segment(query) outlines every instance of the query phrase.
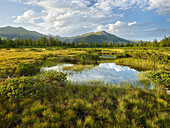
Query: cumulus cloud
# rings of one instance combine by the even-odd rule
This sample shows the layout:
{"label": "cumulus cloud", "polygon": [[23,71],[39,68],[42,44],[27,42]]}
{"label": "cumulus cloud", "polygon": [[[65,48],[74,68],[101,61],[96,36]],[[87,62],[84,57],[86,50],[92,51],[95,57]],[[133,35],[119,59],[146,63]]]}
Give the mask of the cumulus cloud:
{"label": "cumulus cloud", "polygon": [[161,29],[159,28],[148,28],[149,24],[147,23],[139,23],[135,21],[131,22],[127,22],[119,21],[119,20],[115,22],[115,23],[103,25],[99,25],[96,30],[98,31],[99,30],[104,30],[108,32],[116,35],[120,37],[123,37],[127,39],[139,39],[139,40],[143,38],[143,39],[147,40],[151,40],[154,36],[154,38],[158,37],[158,40],[162,39],[166,34],[168,36],[170,32],[170,28]]}
{"label": "cumulus cloud", "polygon": [[18,16],[17,15],[17,19],[13,21],[17,23],[24,22],[35,23],[33,22],[37,19],[40,19],[42,14],[44,13],[36,13],[36,12],[32,10],[29,10],[25,11],[22,15]]}
{"label": "cumulus cloud", "polygon": [[[63,36],[67,36],[80,34],[96,30],[97,31],[106,30],[115,34],[122,35],[128,32],[129,33],[125,35],[134,34],[142,25],[136,22],[137,21],[132,21],[128,23],[119,20],[124,17],[124,11],[129,9],[138,7],[142,9],[149,10],[156,9],[157,13],[162,15],[169,14],[169,0],[23,0],[24,4],[32,5],[43,9],[39,12],[32,10],[28,10],[15,18],[14,22],[19,23],[25,22],[32,23],[35,29],[40,30],[45,30],[44,33],[49,34],[47,33],[59,34]],[[21,0],[11,0],[18,2]]]}
{"label": "cumulus cloud", "polygon": [[142,25],[142,24],[136,22],[136,21],[128,23],[129,22],[117,21],[115,23],[111,24],[107,24],[105,27],[106,30],[112,33],[114,33],[120,35],[124,35],[125,33],[129,35],[130,34],[132,34],[130,33],[134,34],[136,30],[140,28]]}
{"label": "cumulus cloud", "polygon": [[97,31],[101,31],[104,30],[104,26],[103,25],[99,25],[98,27],[97,25]]}
{"label": "cumulus cloud", "polygon": [[46,26],[48,27],[44,29],[52,29],[58,31],[63,35],[69,35],[70,33],[74,33],[80,31],[80,29],[89,31],[93,31],[98,27],[98,30],[100,30],[103,28],[98,26],[107,23],[105,22],[110,23],[115,21],[123,17],[123,14],[115,11],[114,8],[118,8],[121,10],[126,10],[136,3],[139,5],[141,3],[140,0],[131,0],[133,1],[125,0],[73,0],[40,0],[42,1],[36,0],[27,0],[23,2],[26,4],[40,6],[43,9],[42,12],[36,12],[33,10],[29,10],[25,11],[22,15],[17,16],[17,18],[13,21],[17,23],[26,22],[27,22],[31,23],[35,25],[35,20],[40,19],[42,23],[38,23],[37,22],[36,27],[41,27],[42,24],[46,24],[43,28]]}
{"label": "cumulus cloud", "polygon": [[[65,34],[66,35],[70,33],[73,33],[81,29],[87,30],[89,30],[87,31],[94,30],[98,24],[101,24],[105,22],[104,20],[107,19],[108,22],[111,22],[123,16],[120,14],[113,13],[108,9],[103,9],[100,5],[104,2],[102,1],[98,1],[98,6],[94,1],[82,0],[66,0],[62,1],[58,0],[43,0],[39,1],[35,0],[32,1],[30,0],[24,3],[36,5],[44,9],[41,13],[38,13],[33,10],[29,10],[24,12],[22,15],[18,16],[14,22],[18,23],[25,22],[34,23],[36,19],[41,19],[41,23],[35,25],[41,28],[41,24],[46,24],[48,27],[44,29],[52,28],[57,31],[61,32],[61,34]],[[109,1],[105,2],[109,4]],[[106,6],[105,7],[110,5],[106,4]],[[45,27],[44,25],[43,28]]]}

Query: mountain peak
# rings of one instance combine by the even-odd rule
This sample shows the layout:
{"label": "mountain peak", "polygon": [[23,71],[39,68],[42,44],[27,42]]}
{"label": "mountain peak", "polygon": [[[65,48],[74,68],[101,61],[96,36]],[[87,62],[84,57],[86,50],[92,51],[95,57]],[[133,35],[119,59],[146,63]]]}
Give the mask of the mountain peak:
{"label": "mountain peak", "polygon": [[98,35],[104,35],[108,36],[110,33],[107,32],[103,30],[104,31],[99,31],[94,34]]}
{"label": "mountain peak", "polygon": [[0,37],[6,37],[4,38],[9,37],[9,39],[13,39],[17,37],[21,38],[19,39],[23,38],[23,39],[27,38],[38,39],[42,36],[45,36],[42,34],[34,31],[30,31],[22,27],[16,27],[8,26],[0,28]]}
{"label": "mountain peak", "polygon": [[9,30],[13,29],[12,30],[18,29],[22,30],[26,30],[26,29],[22,27],[17,27],[7,26],[5,27],[0,28],[3,29],[11,29]]}
{"label": "mountain peak", "polygon": [[[125,43],[130,42],[132,43],[133,42],[119,37],[113,34],[109,33],[105,31],[99,31],[97,32],[93,32],[84,34],[79,36],[69,37],[59,37],[58,35],[57,39],[58,38],[62,41],[71,42],[73,41],[77,43],[84,42],[89,42],[87,43],[93,42],[91,43],[96,42],[97,42],[101,44],[104,42],[112,42],[123,43],[121,42]],[[13,39],[17,37],[24,39],[27,38],[38,39],[42,36],[46,36],[42,34],[35,31],[30,31],[22,27],[14,27],[8,26],[6,27],[0,28],[0,37],[6,37],[4,38],[9,37],[11,39]]]}
{"label": "mountain peak", "polygon": [[[104,42],[115,42],[120,43],[124,42],[122,43],[132,42],[130,41],[116,36],[116,35],[108,33],[109,32],[103,31],[100,31],[96,32],[92,32],[84,34],[80,36],[78,36],[75,38],[70,38],[73,40],[70,40],[70,41],[74,41],[78,43],[83,42],[89,42],[87,43],[93,42],[97,42],[101,44]],[[66,38],[63,40],[69,42],[69,40],[69,38]]]}
{"label": "mountain peak", "polygon": [[101,32],[103,35],[107,35],[109,34],[105,31],[101,31]]}
{"label": "mountain peak", "polygon": [[17,27],[8,26],[4,27],[1,28],[23,28],[21,27]]}
{"label": "mountain peak", "polygon": [[100,32],[107,33],[107,32],[103,30],[104,31],[97,31]]}

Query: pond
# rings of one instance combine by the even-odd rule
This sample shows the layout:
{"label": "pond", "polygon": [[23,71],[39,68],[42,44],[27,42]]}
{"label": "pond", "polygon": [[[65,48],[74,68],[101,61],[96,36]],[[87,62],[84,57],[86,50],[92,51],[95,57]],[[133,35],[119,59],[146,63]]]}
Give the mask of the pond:
{"label": "pond", "polygon": [[45,71],[54,70],[58,72],[63,72],[68,74],[67,77],[68,80],[74,83],[74,82],[79,83],[87,83],[93,81],[100,81],[106,84],[113,84],[117,85],[126,84],[131,84],[149,88],[152,88],[154,84],[154,83],[145,77],[144,77],[143,73],[136,70],[132,69],[127,66],[123,66],[117,65],[114,63],[100,63],[99,65],[91,67],[92,68],[84,68],[84,69],[80,71],[64,70],[63,71],[63,67],[72,67],[75,65],[73,64],[62,64],[52,67],[45,67],[41,69],[41,71]]}
{"label": "pond", "polygon": [[103,55],[100,57],[112,58],[116,58],[116,56],[110,55]]}

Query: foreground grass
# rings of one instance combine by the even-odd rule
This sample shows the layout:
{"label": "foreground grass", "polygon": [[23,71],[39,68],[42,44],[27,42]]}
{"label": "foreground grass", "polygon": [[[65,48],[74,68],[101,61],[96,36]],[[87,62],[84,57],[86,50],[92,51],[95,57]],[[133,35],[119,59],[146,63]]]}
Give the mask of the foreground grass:
{"label": "foreground grass", "polygon": [[38,128],[46,127],[44,128],[57,127],[116,127],[134,127],[132,128],[141,127],[158,127],[156,128],[162,127],[166,128],[170,125],[169,110],[169,103],[170,97],[162,90],[149,90],[127,86],[125,87],[109,86],[97,85],[93,86],[93,82],[90,86],[80,85],[72,85],[66,82],[66,78],[65,74],[61,73],[50,72],[42,75],[43,76],[29,77],[23,77],[12,79],[8,79],[0,83],[1,92],[0,95],[0,127],[4,128],[9,127],[29,127]]}

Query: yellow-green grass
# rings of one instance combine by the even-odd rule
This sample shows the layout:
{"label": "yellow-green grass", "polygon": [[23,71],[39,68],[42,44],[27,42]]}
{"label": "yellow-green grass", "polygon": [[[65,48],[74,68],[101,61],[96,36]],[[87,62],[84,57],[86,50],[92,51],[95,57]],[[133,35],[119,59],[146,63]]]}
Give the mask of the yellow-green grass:
{"label": "yellow-green grass", "polygon": [[140,59],[128,58],[120,58],[122,59],[118,59],[114,60],[115,63],[119,65],[130,66],[132,68],[140,70],[165,70],[170,71],[170,65],[168,64],[159,64],[158,62],[154,62],[149,60]]}
{"label": "yellow-green grass", "polygon": [[86,52],[84,51],[76,51],[76,49],[57,49],[57,51],[55,47],[53,51],[49,50],[47,50],[44,48],[36,48],[32,49],[30,48],[26,48],[24,49],[9,49],[11,50],[1,49],[0,52],[0,73],[1,75],[7,73],[13,73],[19,63],[36,63],[34,62],[42,63],[44,62],[43,57],[44,59],[44,55],[54,54],[55,55],[60,59],[59,55],[60,56],[62,57],[73,56],[68,54],[73,53],[78,54]]}
{"label": "yellow-green grass", "polygon": [[[54,65],[60,62],[63,62],[64,58],[71,57],[73,57],[79,54],[100,54],[98,55],[105,54],[109,54],[122,53],[135,50],[136,52],[140,52],[144,50],[144,48],[117,48],[71,48],[56,47],[52,47],[48,48],[27,48],[7,49],[0,49],[0,75],[6,74],[5,75],[0,77],[6,77],[10,74],[14,73],[16,68],[19,63],[39,63],[43,65],[41,66],[47,66],[51,64]],[[169,64],[166,64],[162,65],[157,63],[156,61],[155,65],[153,61],[143,60],[128,58],[125,59],[115,60],[116,63],[119,64],[130,66],[139,69],[147,69],[145,70],[152,69],[150,70],[157,69],[162,69],[169,70]],[[169,55],[170,51],[169,48],[158,48],[158,50],[156,49],[148,49],[144,51],[146,51],[160,53],[167,55]],[[107,58],[105,59],[100,60],[97,62],[113,62],[114,59]],[[45,61],[43,60],[44,56],[48,56]],[[47,55],[51,54],[54,56],[49,56]]]}
{"label": "yellow-green grass", "polygon": [[[153,127],[157,128],[170,126],[169,107],[170,95],[166,95],[164,89],[150,89],[150,90],[143,88],[130,86],[102,86],[105,84],[97,83],[90,83],[88,87],[87,85],[72,84],[63,80],[64,75],[60,74],[56,75],[54,71],[52,74],[48,73],[46,75],[40,76],[43,74],[31,77],[22,77],[11,79],[7,79],[0,83],[0,88],[2,89],[0,95],[0,127],[4,128],[9,127],[72,127],[110,127],[116,128],[119,127],[123,128],[126,127]],[[32,63],[33,61],[44,62],[43,57],[45,55],[49,55],[47,59],[47,64],[53,61],[55,66],[55,59],[58,58],[71,56],[82,53],[87,54],[87,51],[96,51],[95,48],[67,48],[65,49],[57,47],[47,49],[43,48],[31,49],[28,48],[24,49],[12,49],[8,50],[4,49],[0,49],[0,65],[2,70],[10,69],[11,71],[19,63]],[[127,65],[135,68],[148,69],[162,69],[169,70],[169,64],[163,65],[145,60],[128,58],[114,60],[118,64]],[[102,50],[103,53],[123,52],[129,50],[133,50],[132,48],[118,48],[117,50],[112,48],[97,48],[97,50]],[[154,51],[168,54],[168,51],[160,51],[152,49]],[[84,66],[76,65],[79,70],[84,68]],[[49,54],[57,55],[55,56],[51,56]],[[142,50],[137,48],[135,50]]]}
{"label": "yellow-green grass", "polygon": [[[50,76],[45,75],[45,79],[42,77],[39,78],[35,77],[26,77],[16,78],[12,80],[6,80],[6,85],[12,89],[11,85],[15,83],[15,89],[20,89],[21,85],[24,85],[24,87],[30,86],[27,91],[36,89],[42,85],[46,85],[47,87],[45,90],[36,92],[34,91],[36,98],[32,97],[31,93],[27,93],[21,97],[23,99],[9,101],[11,95],[15,98],[15,94],[17,97],[17,90],[11,90],[12,94],[10,94],[6,98],[6,95],[0,95],[0,127],[40,127],[88,127],[92,128],[101,127],[109,128],[111,127],[115,128],[119,127],[123,128],[124,127],[157,127],[155,128],[163,127],[168,128],[169,124],[169,106],[168,102],[170,98],[164,91],[160,90],[149,90],[127,86],[122,87],[114,86],[104,86],[99,84],[98,86],[91,84],[90,86],[84,85],[73,85],[69,83],[59,83],[59,81],[55,80],[54,74],[47,74]],[[31,83],[37,84],[40,86],[32,86]],[[3,85],[4,88],[4,83],[0,83],[0,87]],[[63,78],[59,76],[58,78]]]}
{"label": "yellow-green grass", "polygon": [[51,54],[49,53],[62,56],[66,56],[71,53],[84,53],[84,51],[72,51],[72,49],[60,49],[52,51],[46,50],[44,49],[46,48],[33,48],[36,49],[41,50],[41,52],[37,51],[32,51],[28,48],[26,48],[26,49],[18,51],[18,49],[9,49],[11,50],[1,49],[0,52],[0,65],[1,69],[9,68],[14,66],[18,63],[25,62],[23,63],[33,61],[37,59],[38,60],[42,58],[42,55],[47,54]]}

